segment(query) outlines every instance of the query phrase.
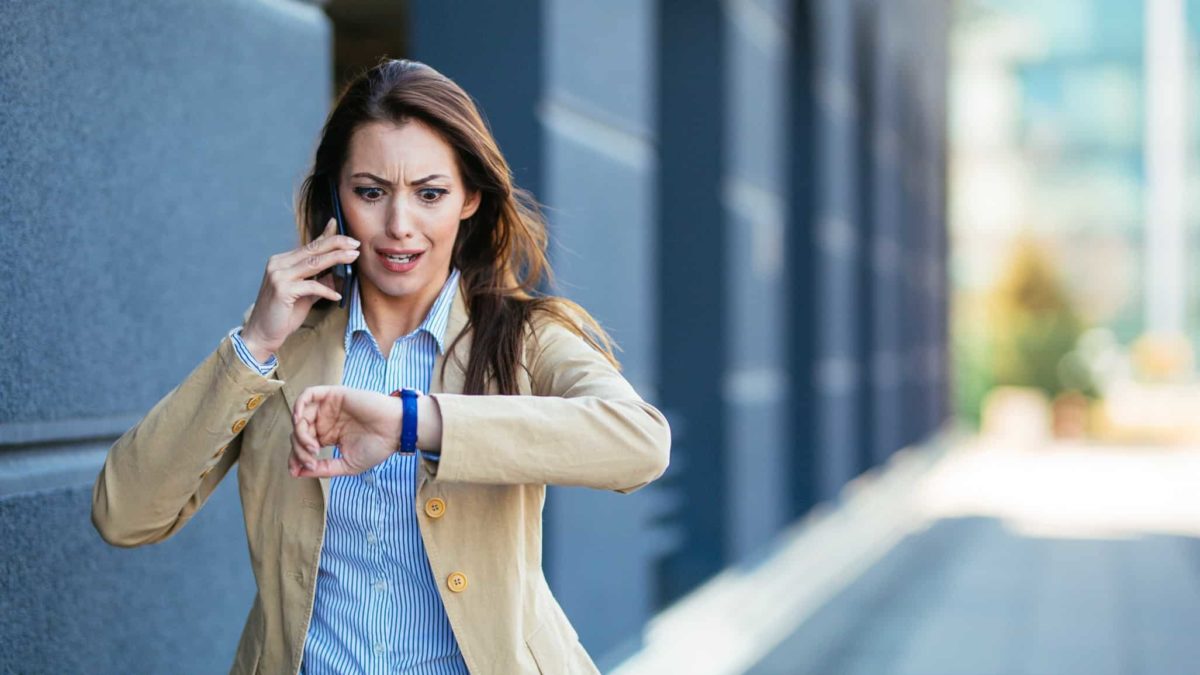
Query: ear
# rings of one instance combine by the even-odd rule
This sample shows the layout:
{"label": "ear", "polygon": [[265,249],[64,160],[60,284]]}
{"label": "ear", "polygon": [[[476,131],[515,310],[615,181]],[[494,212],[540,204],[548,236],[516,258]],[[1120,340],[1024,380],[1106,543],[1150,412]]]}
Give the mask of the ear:
{"label": "ear", "polygon": [[464,202],[460,215],[460,220],[465,220],[471,217],[477,211],[481,201],[481,191],[477,190],[471,190],[468,194],[467,198]]}

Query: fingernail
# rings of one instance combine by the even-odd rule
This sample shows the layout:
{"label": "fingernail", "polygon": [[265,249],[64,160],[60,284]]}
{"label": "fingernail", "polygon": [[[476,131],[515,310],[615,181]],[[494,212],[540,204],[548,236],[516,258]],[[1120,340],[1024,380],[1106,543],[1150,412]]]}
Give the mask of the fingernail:
{"label": "fingernail", "polygon": [[351,240],[353,246],[357,247],[361,245],[361,241],[354,239]]}

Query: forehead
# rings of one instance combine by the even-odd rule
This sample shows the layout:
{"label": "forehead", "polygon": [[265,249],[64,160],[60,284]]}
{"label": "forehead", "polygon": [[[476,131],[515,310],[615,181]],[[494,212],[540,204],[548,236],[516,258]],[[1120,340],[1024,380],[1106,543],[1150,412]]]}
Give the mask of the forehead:
{"label": "forehead", "polygon": [[411,120],[400,126],[386,122],[370,122],[359,127],[352,135],[348,149],[346,173],[351,174],[360,171],[366,171],[391,179],[441,173],[458,178],[457,164],[453,148],[431,127],[419,120]]}

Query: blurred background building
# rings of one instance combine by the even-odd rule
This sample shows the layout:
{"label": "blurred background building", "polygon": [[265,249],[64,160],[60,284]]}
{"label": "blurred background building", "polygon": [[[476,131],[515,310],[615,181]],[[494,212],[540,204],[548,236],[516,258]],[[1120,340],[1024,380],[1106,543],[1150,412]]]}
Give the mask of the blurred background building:
{"label": "blurred background building", "polygon": [[[1126,245],[1138,235],[1142,115],[1138,110],[1140,37],[1122,32],[1137,10],[1087,24],[1089,33],[1029,35],[1073,3],[954,4],[939,0],[546,0],[509,3],[358,0],[38,1],[0,8],[1,165],[6,178],[0,239],[11,260],[0,317],[5,342],[0,389],[0,672],[218,672],[227,668],[254,591],[233,475],[184,531],[164,544],[130,551],[106,547],[88,522],[92,482],[110,444],[208,355],[253,299],[268,256],[296,245],[291,204],[333,98],[346,80],[384,56],[421,59],[454,79],[477,99],[520,183],[546,204],[561,292],[582,303],[614,334],[630,382],[669,416],[674,434],[671,468],[661,480],[632,495],[553,488],[546,507],[545,567],[554,591],[603,670],[646,649],[646,626],[730,569],[751,569],[772,556],[782,533],[839,500],[847,483],[934,436],[951,418],[948,265],[964,292],[982,292],[1000,272],[1002,247],[1026,224],[1072,245],[1070,263],[1083,271],[1102,267],[1128,299],[1094,298],[1080,310],[1080,325],[1107,321],[1122,340],[1137,333],[1139,256]],[[948,200],[948,45],[953,17],[959,16],[965,106],[955,107],[955,200]],[[1054,204],[1071,218],[1015,218],[1018,190],[1027,204]],[[946,205],[953,204],[964,247],[952,259]],[[1033,173],[1027,151],[1048,155]]]}

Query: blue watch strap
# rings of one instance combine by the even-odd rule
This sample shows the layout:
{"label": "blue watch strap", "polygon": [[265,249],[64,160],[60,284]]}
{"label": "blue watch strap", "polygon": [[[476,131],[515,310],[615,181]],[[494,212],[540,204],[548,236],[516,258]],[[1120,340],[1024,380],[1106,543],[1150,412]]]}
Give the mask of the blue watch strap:
{"label": "blue watch strap", "polygon": [[400,451],[404,453],[416,453],[418,415],[417,410],[417,400],[420,394],[416,389],[404,388],[400,392],[403,409],[402,427],[400,439]]}

